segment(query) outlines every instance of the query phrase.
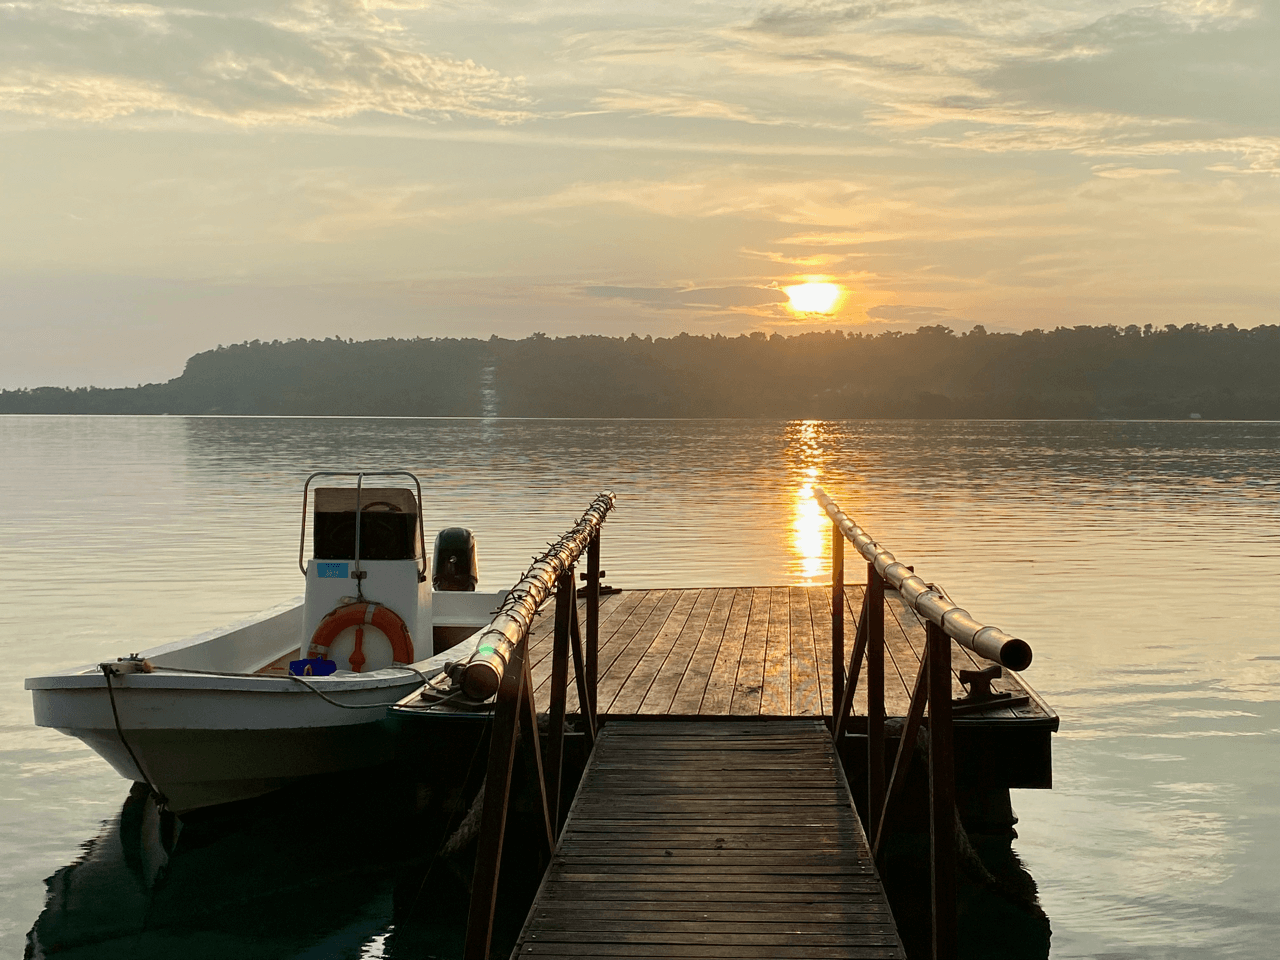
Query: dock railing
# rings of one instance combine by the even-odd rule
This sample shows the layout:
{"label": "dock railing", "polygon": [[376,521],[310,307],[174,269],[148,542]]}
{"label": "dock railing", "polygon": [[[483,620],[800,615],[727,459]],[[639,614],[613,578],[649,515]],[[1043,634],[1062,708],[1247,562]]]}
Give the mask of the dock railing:
{"label": "dock railing", "polygon": [[[902,790],[928,705],[928,775],[930,802],[930,848],[933,957],[955,957],[957,929],[956,902],[955,766],[952,729],[951,640],[1005,668],[1019,672],[1029,666],[1033,654],[1027,642],[979,622],[873,540],[819,487],[812,493],[832,521],[832,735],[839,749],[847,728],[863,660],[867,671],[867,832],[874,859],[880,861],[887,824]],[[884,591],[888,585],[925,621],[926,641],[890,778],[885,783],[884,630]],[[845,545],[847,540],[867,563],[865,594],[852,649],[846,664],[844,655]]]}
{"label": "dock railing", "polygon": [[[548,863],[553,853],[560,826],[560,801],[566,709],[568,660],[573,657],[580,714],[588,742],[594,746],[597,729],[596,697],[600,578],[600,530],[614,503],[614,494],[607,492],[598,495],[578,522],[533,563],[481,635],[473,656],[457,666],[457,678],[465,695],[480,702],[496,696],[491,725],[489,754],[464,953],[465,960],[487,960],[490,950],[515,751],[519,739],[530,754],[536,775],[543,825],[539,831]],[[555,607],[547,760],[543,763],[528,655],[528,634],[539,608],[553,596]],[[588,557],[585,579],[585,645],[579,629],[575,567],[584,551]]]}

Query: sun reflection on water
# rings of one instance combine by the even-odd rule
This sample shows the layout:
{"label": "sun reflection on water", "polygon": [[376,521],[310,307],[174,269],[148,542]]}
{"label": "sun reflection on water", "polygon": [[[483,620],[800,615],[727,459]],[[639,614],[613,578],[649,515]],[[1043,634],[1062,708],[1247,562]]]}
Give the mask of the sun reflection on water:
{"label": "sun reflection on water", "polygon": [[792,551],[797,575],[801,583],[809,585],[825,582],[827,566],[827,533],[829,522],[824,512],[812,495],[813,488],[820,484],[824,454],[823,440],[824,424],[820,421],[803,421],[790,425],[789,450],[793,459],[793,468],[797,485],[794,496],[792,527]]}

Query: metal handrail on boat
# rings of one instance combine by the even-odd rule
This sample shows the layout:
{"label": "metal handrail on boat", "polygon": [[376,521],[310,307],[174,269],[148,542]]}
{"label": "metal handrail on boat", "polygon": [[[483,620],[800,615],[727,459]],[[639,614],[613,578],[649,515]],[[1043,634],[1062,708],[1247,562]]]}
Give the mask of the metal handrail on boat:
{"label": "metal handrail on boat", "polygon": [[356,573],[360,573],[359,560],[361,518],[360,509],[360,491],[365,477],[407,477],[415,482],[420,543],[422,553],[419,566],[420,580],[424,581],[429,574],[427,567],[427,545],[425,539],[421,484],[419,478],[410,471],[320,471],[312,473],[304,483],[302,520],[300,537],[299,560],[299,568],[305,576],[307,572],[305,561],[306,535],[309,500],[309,489],[311,482],[320,477],[356,477],[357,482],[355,558]]}

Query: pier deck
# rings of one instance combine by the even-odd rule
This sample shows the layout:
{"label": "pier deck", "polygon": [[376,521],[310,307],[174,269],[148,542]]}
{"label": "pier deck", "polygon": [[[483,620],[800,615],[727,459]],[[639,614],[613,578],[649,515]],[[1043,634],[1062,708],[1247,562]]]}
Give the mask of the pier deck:
{"label": "pier deck", "polygon": [[[993,864],[1015,832],[1009,789],[1051,787],[1050,740],[1059,718],[1017,675],[1033,658],[1027,642],[976,619],[867,535],[822,490],[813,490],[832,523],[832,586],[630,589],[600,596],[600,527],[613,495],[598,496],[580,521],[531,566],[476,642],[484,644],[447,672],[457,694],[413,693],[391,710],[425,731],[489,712],[477,701],[494,698],[465,954],[468,960],[489,958],[517,747],[540,815],[530,837],[550,860],[513,957],[868,958],[905,956],[874,861],[921,885],[917,835],[927,821],[929,941],[914,919],[907,929],[914,953],[949,959],[978,949],[974,939],[960,952],[958,860],[965,830],[983,834]],[[866,587],[844,581],[846,542],[868,563]],[[845,776],[855,779],[875,835],[873,858]],[[588,600],[575,599],[576,562],[585,557]],[[914,916],[920,897],[897,887],[895,906]],[[1047,936],[1030,951],[1048,956]],[[571,661],[585,674],[576,684]],[[559,812],[572,796],[567,821]]]}
{"label": "pier deck", "polygon": [[612,722],[603,730],[513,957],[817,958],[901,958],[905,955],[829,734],[819,721],[771,720],[760,722]]}
{"label": "pier deck", "polygon": [[[605,717],[818,717],[831,714],[831,588],[793,586],[630,590],[600,598],[598,712]],[[905,717],[925,640],[925,626],[894,590],[885,591],[886,714]],[[957,722],[1015,721],[1056,729],[1058,716],[1014,673],[1006,669],[991,689],[1029,697],[1028,704],[987,709]],[[550,678],[553,618],[544,612],[530,633],[530,660],[537,701],[544,704]],[[952,641],[952,696],[965,696],[957,672],[991,665]],[[853,584],[845,587],[845,644],[852,647],[865,588]],[[855,692],[855,713],[867,714],[865,682]],[[569,682],[568,712],[578,712],[576,690]]]}

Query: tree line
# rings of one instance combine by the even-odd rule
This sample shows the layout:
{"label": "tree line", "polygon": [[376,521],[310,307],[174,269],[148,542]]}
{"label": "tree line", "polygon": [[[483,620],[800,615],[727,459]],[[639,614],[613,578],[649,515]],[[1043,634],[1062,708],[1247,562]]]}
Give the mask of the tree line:
{"label": "tree line", "polygon": [[535,335],[522,339],[303,340],[244,343],[196,354],[173,381],[130,388],[44,388],[0,391],[0,413],[195,414],[566,417],[904,418],[1127,418],[1280,419],[1280,327],[1188,326],[1081,326],[1015,333],[988,333],[980,326],[962,335],[942,325],[921,327],[913,333],[824,331],[792,335],[629,337]]}

